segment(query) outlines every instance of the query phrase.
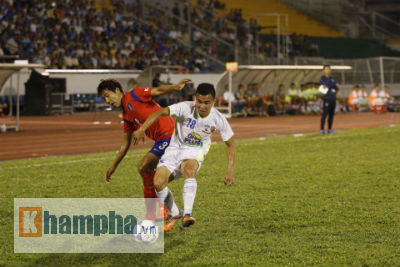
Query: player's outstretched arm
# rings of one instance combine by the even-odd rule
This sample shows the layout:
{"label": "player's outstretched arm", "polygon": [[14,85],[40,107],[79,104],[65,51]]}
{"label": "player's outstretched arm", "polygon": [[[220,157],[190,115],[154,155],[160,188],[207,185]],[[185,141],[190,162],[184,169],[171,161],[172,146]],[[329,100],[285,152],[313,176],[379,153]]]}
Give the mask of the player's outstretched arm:
{"label": "player's outstretched arm", "polygon": [[132,136],[132,132],[128,132],[124,134],[124,136],[123,143],[122,143],[119,151],[113,162],[113,164],[107,170],[105,174],[105,181],[109,182],[111,179],[112,174],[114,173],[117,167],[122,160],[125,156],[129,149],[131,142]]}
{"label": "player's outstretched arm", "polygon": [[224,178],[226,178],[225,179],[224,183],[227,185],[231,185],[235,183],[234,174],[233,175],[234,171],[235,153],[235,146],[233,137],[232,136],[229,140],[225,141],[226,147],[227,145],[228,155],[228,168],[227,173]]}
{"label": "player's outstretched arm", "polygon": [[160,87],[152,88],[151,93],[152,96],[157,96],[167,94],[175,91],[179,91],[183,89],[186,83],[191,82],[191,79],[183,79],[176,85],[161,85]]}
{"label": "player's outstretched arm", "polygon": [[134,145],[139,144],[137,143],[141,140],[144,140],[145,135],[145,131],[153,124],[157,121],[157,119],[161,117],[162,116],[169,116],[170,112],[169,107],[167,107],[158,110],[152,113],[146,120],[140,128],[133,133],[133,135]]}

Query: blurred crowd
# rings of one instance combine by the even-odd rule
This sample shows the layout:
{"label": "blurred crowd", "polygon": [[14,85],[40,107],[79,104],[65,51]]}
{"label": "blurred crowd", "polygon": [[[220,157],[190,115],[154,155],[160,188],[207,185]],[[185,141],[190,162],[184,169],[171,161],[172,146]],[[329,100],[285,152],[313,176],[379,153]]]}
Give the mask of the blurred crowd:
{"label": "blurred crowd", "polygon": [[[94,5],[94,1],[80,0],[52,1],[30,0],[0,0],[0,46],[4,54],[18,54],[20,58],[27,59],[31,62],[44,64],[48,67],[61,69],[72,68],[140,69],[156,64],[171,65],[182,65],[193,71],[207,71],[210,66],[203,57],[188,49],[178,40],[180,36],[172,36],[171,31],[158,22],[160,18],[150,10],[146,15],[147,21],[140,19],[142,6],[139,0],[119,1],[113,1],[113,9],[105,8],[101,11],[97,11]],[[126,16],[126,9],[129,4],[129,16]],[[155,18],[151,24],[151,18]]]}
{"label": "blurred crowd", "polygon": [[[217,105],[223,109],[228,109],[229,101],[231,102],[232,113],[236,116],[246,116],[250,115],[261,116],[265,115],[302,114],[317,114],[321,112],[322,102],[322,94],[320,88],[320,83],[308,82],[298,86],[294,83],[290,84],[288,89],[281,83],[272,95],[262,94],[258,83],[250,83],[246,85],[240,84],[237,89],[233,89],[233,92],[229,92],[228,84],[225,85],[224,91],[218,98]],[[347,112],[348,111],[370,111],[379,112],[386,111],[389,106],[390,111],[398,111],[398,102],[395,102],[393,97],[390,96],[387,88],[380,89],[378,84],[373,88],[369,94],[365,91],[365,87],[356,85],[351,91],[347,98],[343,98],[337,97],[337,111]]]}
{"label": "blurred crowd", "polygon": [[352,111],[361,110],[367,110],[376,111],[377,109],[381,109],[385,107],[389,103],[394,99],[390,96],[387,88],[380,89],[379,85],[377,83],[372,89],[368,95],[366,91],[364,85],[358,86],[360,85],[355,85],[351,91],[348,97],[348,104]]}
{"label": "blurred crowd", "polygon": [[[215,70],[215,65],[207,59],[206,55],[218,57],[228,50],[210,34],[231,44],[238,40],[242,54],[255,43],[255,35],[263,28],[254,20],[247,21],[243,18],[241,9],[230,10],[226,17],[217,16],[217,10],[225,8],[224,4],[216,0],[199,0],[195,6],[190,9],[190,19],[194,26],[190,36],[188,32],[188,0],[175,1],[175,5],[164,8],[149,5],[141,0],[111,1],[111,8],[96,9],[94,1],[80,0],[51,1],[46,0],[0,0],[0,55],[18,55],[23,59],[27,59],[31,62],[44,64],[50,68],[66,69],[83,68],[130,69],[144,69],[151,65],[178,65],[183,67],[185,71],[203,72]],[[291,35],[288,54],[293,55],[318,54],[317,44],[310,44],[304,36]],[[265,57],[277,57],[275,36],[271,35],[265,43],[260,43],[260,53]],[[188,48],[188,38],[192,38],[195,47]],[[235,32],[237,27],[237,39]]]}
{"label": "blurred crowd", "polygon": [[[230,9],[226,16],[218,16],[216,11],[225,9],[225,5],[219,1],[211,0],[198,0],[197,5],[192,10],[191,17],[194,24],[206,30],[206,32],[218,37],[232,44],[238,41],[239,49],[239,54],[246,57],[250,49],[256,47],[256,35],[265,29],[254,19],[245,20],[242,15],[242,9]],[[276,34],[273,31],[258,40],[259,53],[258,57],[262,59],[278,58],[283,59],[285,55],[289,57],[300,56],[319,56],[319,47],[317,43],[310,40],[307,36],[294,33],[288,37],[288,44],[287,48],[281,48],[278,54]],[[194,42],[207,50],[209,54],[218,56],[220,50],[216,43],[201,31],[194,30]],[[178,16],[181,15],[178,11],[173,13]],[[186,14],[187,10],[184,9],[182,15]],[[175,10],[179,9],[177,4]]]}
{"label": "blurred crowd", "polygon": [[273,94],[269,95],[262,94],[260,91],[260,85],[257,83],[250,83],[246,85],[240,84],[236,92],[229,93],[228,85],[225,86],[223,94],[218,99],[218,105],[221,107],[227,107],[230,98],[232,108],[232,112],[238,115],[248,116],[249,115],[275,115],[288,114],[311,113],[316,113],[320,112],[321,100],[322,95],[318,89],[321,84],[309,82],[302,85],[298,88],[295,83],[291,83],[289,88],[285,88],[283,84],[280,84],[277,90]]}

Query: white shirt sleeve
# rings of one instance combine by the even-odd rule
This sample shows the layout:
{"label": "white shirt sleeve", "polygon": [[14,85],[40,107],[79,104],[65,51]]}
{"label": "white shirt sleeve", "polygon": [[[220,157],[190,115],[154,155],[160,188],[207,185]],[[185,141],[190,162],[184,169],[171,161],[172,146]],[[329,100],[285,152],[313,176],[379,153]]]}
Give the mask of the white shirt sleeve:
{"label": "white shirt sleeve", "polygon": [[228,122],[226,118],[220,113],[217,110],[218,114],[216,122],[216,127],[217,129],[220,133],[223,140],[224,141],[228,141],[234,134],[231,127]]}
{"label": "white shirt sleeve", "polygon": [[180,102],[169,106],[170,114],[170,116],[182,117],[189,112],[190,114],[190,106],[189,102]]}

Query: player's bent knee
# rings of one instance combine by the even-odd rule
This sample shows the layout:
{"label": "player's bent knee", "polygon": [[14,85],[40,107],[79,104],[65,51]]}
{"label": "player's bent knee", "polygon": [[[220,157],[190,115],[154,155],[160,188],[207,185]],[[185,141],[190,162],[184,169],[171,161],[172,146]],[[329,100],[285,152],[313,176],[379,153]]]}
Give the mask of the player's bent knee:
{"label": "player's bent knee", "polygon": [[165,188],[168,184],[168,179],[164,179],[159,177],[158,178],[154,177],[154,189],[158,192],[159,192]]}
{"label": "player's bent knee", "polygon": [[151,156],[147,155],[139,162],[137,166],[138,172],[142,175],[143,175],[151,171],[154,171],[156,167],[158,162],[158,158],[157,158],[151,154],[149,155]]}
{"label": "player's bent knee", "polygon": [[192,178],[194,177],[196,173],[198,168],[198,164],[197,160],[191,159],[192,160],[187,160],[183,162],[181,166],[182,172],[185,178]]}
{"label": "player's bent knee", "polygon": [[164,168],[166,167],[160,167],[162,168],[158,168],[154,177],[154,187],[157,192],[158,192],[164,189],[168,184],[168,180],[171,174],[168,169]]}
{"label": "player's bent knee", "polygon": [[147,172],[148,168],[147,164],[144,161],[140,161],[137,166],[138,172],[142,175],[143,175],[148,172],[148,170]]}

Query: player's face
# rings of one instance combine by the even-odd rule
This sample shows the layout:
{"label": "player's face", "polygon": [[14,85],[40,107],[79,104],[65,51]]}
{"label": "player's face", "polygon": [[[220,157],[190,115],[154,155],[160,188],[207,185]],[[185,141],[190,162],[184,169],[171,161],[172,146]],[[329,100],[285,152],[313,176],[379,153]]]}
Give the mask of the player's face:
{"label": "player's face", "polygon": [[330,75],[331,77],[331,68],[329,67],[325,67],[323,70],[325,76],[329,77]]}
{"label": "player's face", "polygon": [[197,111],[202,118],[203,116],[203,118],[208,116],[214,103],[214,99],[212,95],[210,94],[206,95],[196,94],[196,101],[195,99],[196,107]]}
{"label": "player's face", "polygon": [[107,89],[102,92],[101,96],[107,104],[113,105],[115,107],[120,107],[122,103],[122,101],[123,93],[119,90],[118,89],[114,92],[110,90]]}

